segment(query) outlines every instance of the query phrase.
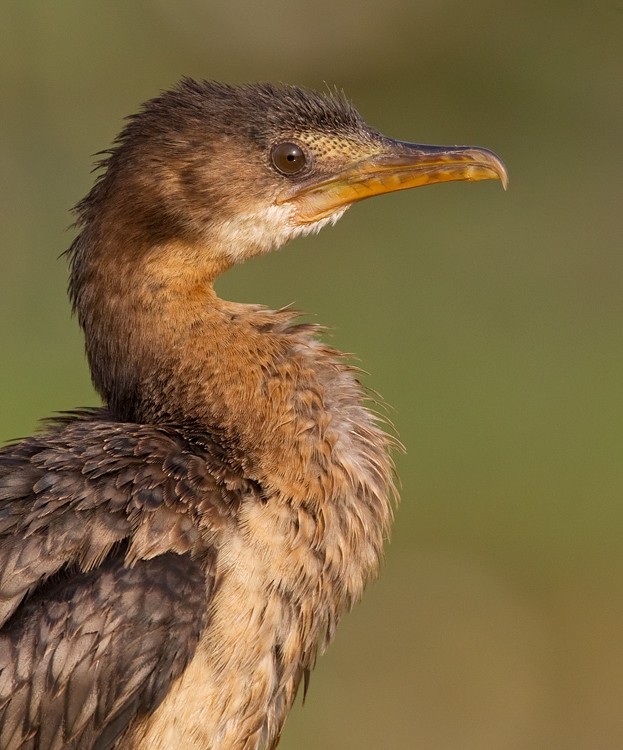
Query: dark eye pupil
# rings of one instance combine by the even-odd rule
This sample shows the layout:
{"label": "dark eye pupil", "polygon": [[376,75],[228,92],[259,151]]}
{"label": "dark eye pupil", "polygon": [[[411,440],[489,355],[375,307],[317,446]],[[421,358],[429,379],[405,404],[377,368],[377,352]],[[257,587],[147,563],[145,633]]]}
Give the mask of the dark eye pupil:
{"label": "dark eye pupil", "polygon": [[306,157],[302,149],[296,144],[290,142],[286,142],[275,145],[271,152],[271,159],[274,167],[283,174],[288,176],[297,174],[303,170],[306,164]]}

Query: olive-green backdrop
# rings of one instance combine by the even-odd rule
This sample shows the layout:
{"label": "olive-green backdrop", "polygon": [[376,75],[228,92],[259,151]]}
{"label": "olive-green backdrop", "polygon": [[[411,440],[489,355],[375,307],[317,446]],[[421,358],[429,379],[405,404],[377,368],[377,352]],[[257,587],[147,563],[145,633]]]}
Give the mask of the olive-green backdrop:
{"label": "olive-green backdrop", "polygon": [[440,0],[211,2],[207,0],[27,0],[1,2],[0,101],[0,440],[30,434],[39,417],[76,406],[95,404],[78,329],[65,298],[66,263],[58,257],[71,241],[69,208],[90,188],[92,154],[108,146],[127,113],[183,75],[237,82],[264,79],[343,88],[371,124],[390,135],[414,141],[487,145],[505,158],[511,179],[507,194],[495,183],[451,184],[379,198],[354,207],[336,227],[230,272],[218,287],[230,299],[280,306],[292,303],[332,329],[331,341],[360,358],[368,384],[385,397],[407,453],[397,457],[403,497],[381,578],[340,628],[335,642],[315,671],[305,707],[296,704],[279,750],[411,750],[615,750],[623,747],[623,330],[623,153],[623,5],[620,1],[558,0]]}

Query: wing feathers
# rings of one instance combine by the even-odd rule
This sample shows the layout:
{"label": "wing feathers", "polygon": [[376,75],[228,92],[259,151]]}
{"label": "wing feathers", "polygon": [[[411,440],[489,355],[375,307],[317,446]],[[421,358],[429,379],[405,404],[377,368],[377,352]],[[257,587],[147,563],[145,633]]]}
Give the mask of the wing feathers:
{"label": "wing feathers", "polygon": [[[132,568],[126,568],[121,556],[108,561],[98,570],[59,581],[53,590],[37,596],[24,606],[19,620],[13,620],[0,636],[0,747],[78,750],[111,747],[130,719],[139,713],[152,710],[157,706],[171,683],[182,671],[192,656],[206,620],[214,579],[211,565],[206,568],[189,557],[168,553],[152,560],[141,560]],[[105,729],[108,740],[102,744]]]}
{"label": "wing feathers", "polygon": [[110,750],[137,714],[153,710],[192,656],[206,620],[215,577],[215,538],[233,521],[242,499],[260,494],[259,488],[222,464],[222,449],[204,435],[198,437],[180,428],[122,424],[110,420],[105,412],[96,411],[63,420],[51,433],[0,449],[0,749],[5,750]]}

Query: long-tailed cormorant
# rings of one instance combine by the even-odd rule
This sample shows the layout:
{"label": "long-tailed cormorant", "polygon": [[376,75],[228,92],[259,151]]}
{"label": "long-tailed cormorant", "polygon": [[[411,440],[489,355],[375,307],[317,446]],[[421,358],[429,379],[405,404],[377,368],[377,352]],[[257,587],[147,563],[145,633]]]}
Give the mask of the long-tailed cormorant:
{"label": "long-tailed cormorant", "polygon": [[275,747],[301,681],[306,681],[317,654],[332,638],[339,620],[375,574],[392,515],[391,442],[369,409],[356,373],[341,354],[320,341],[316,327],[297,323],[292,312],[223,301],[213,291],[214,279],[234,264],[336,221],[352,203],[374,195],[447,180],[507,179],[504,167],[493,153],[480,148],[420,146],[392,140],[371,129],[340,95],[324,96],[294,87],[265,84],[238,87],[188,80],[149,102],[127,124],[102,164],[103,172],[77,210],[80,232],[70,249],[70,296],[84,334],[92,378],[105,406],[73,412],[47,425],[43,433],[5,447],[0,453],[0,749],[5,750],[256,750]]}

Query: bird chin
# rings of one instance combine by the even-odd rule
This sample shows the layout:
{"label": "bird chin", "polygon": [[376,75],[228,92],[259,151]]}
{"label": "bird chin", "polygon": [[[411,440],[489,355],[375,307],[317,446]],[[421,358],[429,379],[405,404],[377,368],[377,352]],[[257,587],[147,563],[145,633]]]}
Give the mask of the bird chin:
{"label": "bird chin", "polygon": [[252,256],[262,254],[282,246],[295,237],[318,233],[324,226],[335,224],[352,204],[342,205],[329,214],[315,220],[302,220],[297,214],[296,207],[289,203],[270,205],[258,211],[238,215],[232,219],[223,221],[210,227],[210,236],[206,239],[208,243],[227,248],[227,259],[233,263],[239,263]]}
{"label": "bird chin", "polygon": [[294,214],[293,207],[287,204],[281,205],[272,204],[248,213],[239,213],[234,217],[211,226],[208,242],[227,248],[228,259],[233,263],[239,263],[250,257],[268,252],[281,246],[294,237],[298,235]]}
{"label": "bird chin", "polygon": [[331,213],[313,221],[297,222],[296,231],[296,236],[305,236],[317,233],[324,227],[328,225],[333,225],[339,220],[352,204],[346,204],[341,206]]}

